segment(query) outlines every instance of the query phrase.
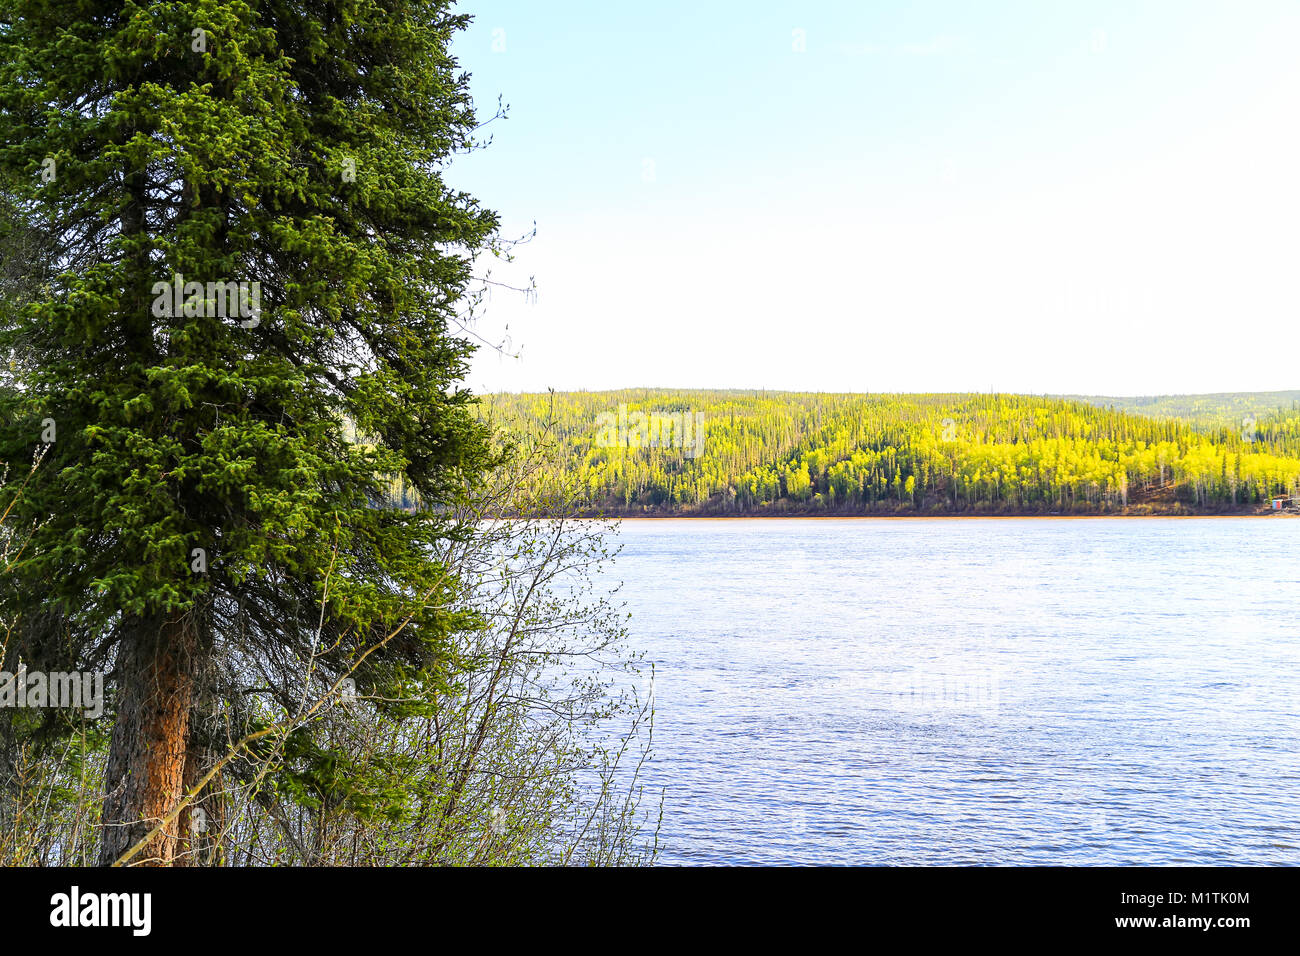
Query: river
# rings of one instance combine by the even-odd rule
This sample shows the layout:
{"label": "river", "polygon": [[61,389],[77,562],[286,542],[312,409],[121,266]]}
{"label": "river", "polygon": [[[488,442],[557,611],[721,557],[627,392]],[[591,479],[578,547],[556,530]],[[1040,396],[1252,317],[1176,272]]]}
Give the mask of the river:
{"label": "river", "polygon": [[647,773],[648,790],[664,790],[661,864],[1300,864],[1300,521],[1269,518],[1159,519],[916,519],[629,520],[622,522],[616,574],[631,613],[632,640],[656,666],[655,758]]}

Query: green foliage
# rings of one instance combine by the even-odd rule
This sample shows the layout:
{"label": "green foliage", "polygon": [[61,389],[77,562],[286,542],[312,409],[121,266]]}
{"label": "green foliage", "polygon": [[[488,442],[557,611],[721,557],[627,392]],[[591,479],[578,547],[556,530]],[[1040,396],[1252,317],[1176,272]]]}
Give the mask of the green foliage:
{"label": "green foliage", "polygon": [[[47,419],[58,429],[41,469],[15,505],[12,521],[34,533],[10,574],[23,612],[49,608],[84,653],[100,657],[126,621],[190,615],[210,639],[241,634],[242,643],[301,644],[315,628],[321,601],[338,665],[395,627],[410,610],[412,594],[448,595],[454,586],[427,555],[444,532],[436,516],[383,509],[390,474],[430,501],[453,498],[489,461],[468,393],[455,390],[471,346],[447,331],[469,282],[471,257],[493,240],[496,217],[443,181],[443,164],[470,143],[475,122],[464,79],[447,53],[448,37],[466,21],[443,2],[398,2],[320,10],[292,2],[48,3],[1,0],[0,5],[0,180],[6,209],[51,252],[36,264],[42,285],[0,284],[0,350],[15,360],[0,399],[0,459],[22,468],[42,444]],[[202,307],[159,316],[153,287],[178,275],[197,282],[260,282],[262,312],[252,326]],[[436,642],[458,622],[424,609],[388,658],[410,668],[437,666]],[[348,441],[339,425],[346,417],[370,438],[364,445]],[[375,660],[370,678],[400,680],[399,670]],[[195,548],[206,552],[207,571],[193,571]]]}
{"label": "green foliage", "polygon": [[[445,0],[391,0],[378,4],[182,0],[164,4],[0,0],[0,353],[0,460],[16,475],[44,456],[25,486],[9,485],[1,504],[19,541],[0,584],[0,616],[13,628],[4,659],[110,672],[109,693],[117,708],[148,691],[112,669],[138,637],[172,627],[195,678],[195,697],[227,736],[208,735],[208,764],[247,729],[250,696],[283,711],[310,670],[320,679],[348,675],[393,718],[426,712],[459,666],[453,635],[479,626],[477,614],[456,600],[462,584],[436,556],[438,546],[463,535],[443,514],[489,472],[494,462],[471,395],[458,387],[473,347],[455,331],[472,281],[472,260],[495,243],[497,216],[443,179],[451,157],[474,146],[475,117],[464,76],[448,52],[450,38],[468,21]],[[285,779],[327,792],[345,773],[326,744],[307,740]],[[258,283],[259,313],[214,299],[213,283]],[[178,276],[202,287],[171,309],[157,295]],[[387,506],[393,479],[409,497],[441,506],[410,513]],[[70,729],[48,722],[39,728],[14,726],[13,753],[38,731],[66,735]],[[347,801],[364,808],[365,779]]]}

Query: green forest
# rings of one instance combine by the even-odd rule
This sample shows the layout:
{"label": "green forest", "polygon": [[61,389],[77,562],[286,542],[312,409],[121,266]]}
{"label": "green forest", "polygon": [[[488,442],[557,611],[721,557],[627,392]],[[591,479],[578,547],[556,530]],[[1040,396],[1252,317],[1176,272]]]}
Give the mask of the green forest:
{"label": "green forest", "polygon": [[1248,392],[1132,397],[1090,396],[1062,396],[1071,399],[1078,399],[1091,404],[1152,417],[1168,417],[1181,419],[1202,427],[1242,426],[1252,419],[1258,420],[1267,413],[1280,409],[1294,409],[1300,402],[1300,390],[1274,392]]}
{"label": "green forest", "polygon": [[[550,453],[543,480],[566,492],[584,514],[634,515],[897,514],[1169,514],[1248,513],[1272,508],[1272,498],[1300,494],[1300,394],[1291,392],[1142,399],[1073,398],[1008,394],[877,394],[633,389],[619,391],[489,395],[479,408],[501,436]],[[675,429],[646,427],[657,419],[674,422]]]}

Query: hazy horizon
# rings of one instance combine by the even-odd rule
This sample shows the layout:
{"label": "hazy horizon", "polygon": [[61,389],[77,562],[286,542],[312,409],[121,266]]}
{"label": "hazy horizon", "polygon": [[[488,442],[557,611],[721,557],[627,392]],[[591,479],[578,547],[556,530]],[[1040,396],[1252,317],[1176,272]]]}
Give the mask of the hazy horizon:
{"label": "hazy horizon", "polygon": [[1284,389],[1147,393],[1123,395],[1097,392],[1057,392],[1017,391],[997,389],[940,389],[932,391],[912,390],[852,390],[786,387],[625,385],[597,388],[496,389],[489,392],[479,390],[479,394],[545,394],[549,391],[585,393],[595,393],[631,391],[718,392],[761,392],[776,393],[869,395],[874,394],[909,395],[954,394],[1013,394],[1068,399],[1107,398],[1132,400],[1187,397],[1208,398],[1249,395],[1272,396],[1287,396],[1292,400],[1300,400],[1300,388]]}

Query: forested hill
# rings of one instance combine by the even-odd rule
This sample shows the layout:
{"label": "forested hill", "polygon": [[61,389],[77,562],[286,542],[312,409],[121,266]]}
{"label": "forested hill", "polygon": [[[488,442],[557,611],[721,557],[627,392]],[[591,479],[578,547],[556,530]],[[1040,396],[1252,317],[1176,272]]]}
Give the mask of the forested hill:
{"label": "forested hill", "polygon": [[1290,409],[1300,406],[1300,390],[1288,391],[1221,393],[1133,397],[1089,396],[1062,396],[1069,399],[1077,399],[1096,405],[1153,417],[1174,417],[1202,427],[1242,426],[1258,420],[1280,409]]}
{"label": "forested hill", "polygon": [[[1300,404],[1259,412],[1253,427],[1207,427],[1205,421],[1143,415],[1081,399],[1005,394],[848,394],[728,391],[627,390],[485,396],[482,412],[523,443],[553,449],[549,477],[577,491],[586,513],[625,514],[1107,514],[1193,514],[1262,511],[1274,495],[1300,493]],[[1223,420],[1237,419],[1238,405],[1224,403]]]}

